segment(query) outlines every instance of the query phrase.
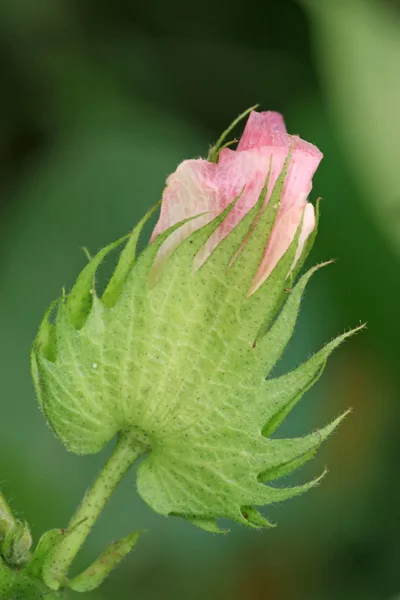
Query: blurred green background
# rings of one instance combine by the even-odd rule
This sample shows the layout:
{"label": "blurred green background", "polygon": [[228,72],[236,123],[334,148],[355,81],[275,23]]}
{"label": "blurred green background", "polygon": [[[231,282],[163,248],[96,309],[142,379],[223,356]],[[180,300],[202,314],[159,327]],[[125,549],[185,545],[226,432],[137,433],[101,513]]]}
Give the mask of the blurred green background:
{"label": "blurred green background", "polygon": [[70,286],[86,259],[80,247],[87,246],[92,252],[129,231],[143,213],[160,198],[166,176],[185,158],[203,155],[234,116],[254,103],[284,113],[289,130],[318,145],[326,156],[314,181],[313,198],[323,196],[321,228],[311,261],[335,258],[337,263],[317,275],[309,287],[297,331],[280,368],[293,367],[340,331],[366,320],[369,328],[340,349],[330,361],[323,378],[288,418],[281,434],[301,434],[318,427],[351,405],[355,410],[312,463],[294,478],[303,482],[329,465],[330,473],[319,488],[298,499],[268,508],[266,514],[280,526],[260,534],[233,526],[229,536],[211,536],[178,519],[157,517],[136,495],[133,472],[123,482],[81,554],[76,569],[87,564],[108,541],[141,527],[148,530],[132,553],[92,599],[179,600],[292,600],[394,600],[400,591],[400,373],[398,351],[400,339],[400,3],[395,0],[280,0],[250,0],[236,4],[226,0],[205,0],[201,3],[112,0],[2,0],[0,6],[0,463],[0,484],[16,512],[30,521],[36,539],[45,529],[64,526],[107,454],[82,458],[68,454],[50,432],[37,408],[29,372],[29,349],[43,312],[64,286]]}

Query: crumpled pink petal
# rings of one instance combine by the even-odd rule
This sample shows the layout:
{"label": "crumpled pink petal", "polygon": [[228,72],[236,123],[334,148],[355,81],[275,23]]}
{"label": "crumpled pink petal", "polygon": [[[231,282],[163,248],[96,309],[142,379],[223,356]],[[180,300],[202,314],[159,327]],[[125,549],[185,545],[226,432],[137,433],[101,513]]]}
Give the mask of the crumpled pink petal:
{"label": "crumpled pink petal", "polygon": [[241,197],[224,222],[212,236],[197,257],[196,268],[204,261],[218,244],[256,203],[266,179],[271,162],[271,170],[266,201],[268,200],[290,150],[292,154],[283,190],[280,209],[262,262],[253,282],[251,292],[255,291],[269,275],[292,241],[302,218],[303,224],[293,268],[299,257],[307,239],[315,227],[314,207],[306,201],[312,187],[312,178],[322,158],[322,153],[313,145],[295,136],[288,135],[281,114],[274,112],[253,112],[250,115],[236,151],[226,148],[220,152],[217,165],[203,159],[187,160],[180,164],[175,172],[168,177],[162,200],[160,217],[152,235],[152,239],[171,226],[189,217],[200,216],[181,227],[168,238],[161,248],[157,261],[161,265],[178,245],[194,231],[217,216],[242,192]]}

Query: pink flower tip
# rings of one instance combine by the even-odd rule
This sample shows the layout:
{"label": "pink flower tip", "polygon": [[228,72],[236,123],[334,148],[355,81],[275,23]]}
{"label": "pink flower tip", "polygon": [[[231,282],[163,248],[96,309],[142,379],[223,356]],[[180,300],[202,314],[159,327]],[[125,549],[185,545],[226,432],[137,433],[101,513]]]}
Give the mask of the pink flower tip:
{"label": "pink flower tip", "polygon": [[323,156],[317,147],[295,135],[288,135],[282,114],[273,111],[261,112],[251,111],[236,150],[226,148],[221,151],[217,164],[201,159],[184,161],[168,179],[163,195],[160,218],[153,233],[152,239],[169,227],[187,218],[206,213],[178,229],[162,246],[157,261],[162,264],[179,243],[194,231],[220,214],[243,189],[240,200],[230,213],[229,217],[211,237],[198,257],[197,264],[201,264],[218,244],[256,203],[271,166],[267,202],[290,150],[291,156],[282,193],[279,211],[261,264],[253,282],[250,292],[254,292],[267,278],[290,245],[302,220],[302,227],[293,268],[300,257],[305,244],[315,227],[314,207],[306,201],[312,187],[312,178]]}

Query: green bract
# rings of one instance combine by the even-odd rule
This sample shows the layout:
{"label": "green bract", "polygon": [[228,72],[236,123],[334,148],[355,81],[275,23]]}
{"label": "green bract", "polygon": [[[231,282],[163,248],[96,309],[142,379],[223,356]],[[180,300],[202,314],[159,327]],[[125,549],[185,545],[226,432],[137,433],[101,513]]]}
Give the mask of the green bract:
{"label": "green bract", "polygon": [[[209,237],[227,216],[230,209],[183,241],[170,258],[156,281],[151,275],[153,262],[163,242],[176,227],[161,235],[136,259],[135,254],[136,243],[145,219],[136,228],[125,246],[114,274],[102,298],[95,293],[94,275],[103,258],[122,241],[110,245],[93,258],[82,272],[71,292],[58,300],[46,314],[33,348],[32,371],[40,404],[52,428],[68,449],[79,454],[98,453],[118,432],[131,430],[149,454],[138,469],[137,484],[140,495],[157,513],[178,515],[209,531],[217,531],[216,518],[228,518],[253,528],[271,525],[254,507],[290,498],[316,485],[318,479],[299,487],[276,488],[265,484],[291,472],[310,458],[343,417],[320,430],[298,439],[269,438],[302,395],[320,376],[331,351],[352,332],[339,337],[294,371],[279,378],[267,379],[293,333],[303,291],[316,268],[303,275],[294,288],[287,278],[295,255],[299,232],[273,272],[253,295],[248,296],[248,290],[262,258],[278,209],[285,175],[283,171],[265,208],[266,185],[257,204],[216,248],[200,269],[193,271],[194,257]],[[304,252],[301,263],[310,248],[310,243]]]}

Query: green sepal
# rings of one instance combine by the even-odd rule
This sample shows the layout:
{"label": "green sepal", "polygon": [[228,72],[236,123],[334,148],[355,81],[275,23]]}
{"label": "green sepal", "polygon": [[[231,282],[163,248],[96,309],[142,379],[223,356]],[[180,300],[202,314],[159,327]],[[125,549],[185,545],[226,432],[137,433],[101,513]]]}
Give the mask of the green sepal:
{"label": "green sepal", "polygon": [[69,319],[74,328],[78,329],[82,328],[90,312],[92,304],[92,299],[94,295],[93,282],[95,274],[100,264],[109,253],[126,240],[128,236],[124,237],[110,244],[101,250],[93,257],[82,271],[67,298],[66,303]]}
{"label": "green sepal", "polygon": [[248,302],[243,306],[241,317],[246,324],[246,328],[248,332],[248,342],[256,345],[263,336],[270,326],[286,297],[290,291],[288,280],[288,275],[293,264],[303,224],[303,219],[301,219],[293,239],[286,252],[280,259],[270,274],[260,287],[248,298]]}
{"label": "green sepal", "polygon": [[24,572],[29,576],[33,578],[41,579],[43,567],[47,558],[53,549],[62,538],[66,535],[66,531],[61,529],[54,529],[46,532],[42,535],[36,547],[32,557]]}
{"label": "green sepal", "polygon": [[[202,248],[221,225],[235,206],[239,202],[243,192],[243,189],[240,194],[225,208],[223,212],[207,224],[195,231],[179,245],[164,265],[161,273],[158,279],[162,279],[171,281],[171,278],[182,276],[182,272],[189,273],[193,271],[195,257]],[[213,255],[217,252],[222,244],[219,244],[217,248],[214,250]],[[169,236],[165,236],[165,240]],[[178,225],[185,223],[185,221]]]}
{"label": "green sepal", "polygon": [[158,203],[153,207],[152,207],[140,221],[131,234],[127,243],[121,253],[118,263],[110,280],[103,294],[102,299],[103,304],[110,308],[114,306],[121,292],[136,259],[136,253],[138,241],[143,228],[158,207],[160,203]]}
{"label": "green sepal", "polygon": [[215,163],[218,161],[219,152],[228,144],[223,145],[226,138],[235,127],[252,111],[256,109],[259,105],[257,104],[247,109],[236,118],[222,134],[214,146],[210,148],[207,158],[208,161]]}
{"label": "green sepal", "polygon": [[[229,533],[229,530],[220,528],[217,524],[216,520],[212,519],[208,520],[195,517],[185,516],[184,519],[190,523],[203,530],[209,533],[220,534],[225,534]],[[181,517],[183,515],[175,515]]]}
{"label": "green sepal", "polygon": [[41,350],[42,354],[50,361],[55,361],[56,357],[56,333],[54,324],[50,320],[52,315],[61,299],[61,297],[51,303],[42,320],[34,345]]}
{"label": "green sepal", "polygon": [[264,384],[264,389],[262,397],[268,397],[270,401],[266,404],[262,414],[262,419],[265,423],[263,427],[263,434],[267,437],[272,435],[308,389],[316,383],[322,374],[325,367],[327,359],[334,349],[335,349],[348,338],[361,330],[364,326],[363,325],[338,337],[328,344],[305,363],[292,372],[277,378],[268,380]]}
{"label": "green sepal", "polygon": [[260,512],[251,506],[241,506],[241,512],[243,517],[247,522],[247,526],[254,529],[266,528],[275,527],[276,525],[272,523],[263,517]]}
{"label": "green sepal", "polygon": [[[301,301],[306,287],[311,277],[316,271],[330,263],[323,263],[314,267],[304,274],[293,290],[286,292],[287,298],[281,312],[276,318],[271,327],[266,331],[262,337],[258,337],[254,345],[254,351],[255,355],[258,360],[264,376],[267,377],[281,356],[291,337],[298,317]],[[275,270],[279,271],[282,276],[282,271],[286,270],[287,263],[282,259],[280,260],[286,263],[282,270],[282,265],[278,264]],[[268,309],[273,310],[269,304]]]}
{"label": "green sepal", "polygon": [[258,477],[259,481],[264,482],[276,480],[286,476],[302,466],[312,458],[322,443],[330,435],[349,413],[351,411],[347,411],[324,428],[301,438],[293,438],[287,439],[271,440],[271,448],[275,455],[279,457],[279,464],[275,465],[271,459],[270,466],[260,473]]}
{"label": "green sepal", "polygon": [[68,581],[67,586],[71,589],[78,592],[88,592],[93,590],[100,586],[106,578],[111,572],[133,548],[137,541],[141,532],[136,532],[130,534],[119,540],[108,545],[96,561],[81,574]]}

